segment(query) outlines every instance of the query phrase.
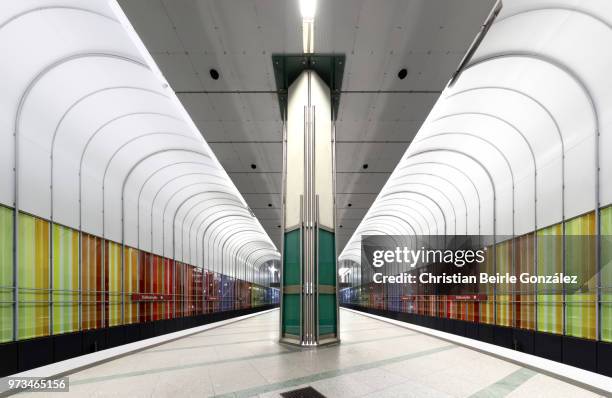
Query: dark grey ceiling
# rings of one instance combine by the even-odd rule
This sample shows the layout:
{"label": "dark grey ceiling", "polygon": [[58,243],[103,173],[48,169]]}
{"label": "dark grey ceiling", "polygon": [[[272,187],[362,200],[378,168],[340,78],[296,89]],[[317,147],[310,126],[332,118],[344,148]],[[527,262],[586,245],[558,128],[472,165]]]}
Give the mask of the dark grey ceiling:
{"label": "dark grey ceiling", "polygon": [[[301,53],[301,20],[297,0],[118,0],[158,65],[236,185],[276,245],[280,248],[280,204],[282,158],[281,133],[282,127],[276,96],[271,53]],[[409,144],[460,61],[494,4],[494,0],[319,0],[315,27],[315,52],[346,54],[347,58],[337,125],[337,193],[338,253],[343,248]],[[216,68],[222,76],[214,81],[209,75],[210,68]],[[402,81],[396,76],[401,68],[407,68],[407,77]]]}

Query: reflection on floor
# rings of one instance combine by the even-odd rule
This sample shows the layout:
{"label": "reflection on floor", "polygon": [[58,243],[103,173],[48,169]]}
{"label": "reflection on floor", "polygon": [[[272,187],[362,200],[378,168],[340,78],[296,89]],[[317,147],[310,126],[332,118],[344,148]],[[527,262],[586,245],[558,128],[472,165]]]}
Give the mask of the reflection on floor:
{"label": "reflection on floor", "polygon": [[218,397],[277,397],[282,392],[310,385],[327,397],[593,397],[597,395],[575,386],[487,355],[403,328],[346,311],[341,310],[341,344],[310,351],[278,344],[278,311],[274,311],[229,325],[210,330],[105,363],[70,375],[70,392],[54,394],[37,393],[18,395],[36,398],[55,395],[59,397]]}

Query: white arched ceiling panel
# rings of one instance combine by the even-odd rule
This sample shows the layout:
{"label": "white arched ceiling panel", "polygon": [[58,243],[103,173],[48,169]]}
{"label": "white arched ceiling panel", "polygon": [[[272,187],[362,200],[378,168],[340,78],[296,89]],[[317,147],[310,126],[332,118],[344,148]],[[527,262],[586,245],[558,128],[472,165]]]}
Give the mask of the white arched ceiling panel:
{"label": "white arched ceiling panel", "polygon": [[[561,215],[563,176],[561,161],[562,157],[562,138],[554,120],[545,108],[536,100],[521,92],[502,86],[484,86],[482,82],[479,86],[466,88],[464,83],[460,88],[456,87],[445,97],[444,106],[435,113],[450,115],[465,114],[482,114],[484,118],[498,118],[510,127],[507,131],[494,129],[494,133],[498,135],[509,134],[526,146],[524,149],[517,148],[518,153],[525,157],[525,166],[531,165],[531,169],[527,167],[519,168],[517,177],[519,181],[535,177],[534,197],[558,197],[558,201],[551,201],[544,206],[540,203],[536,213],[542,213],[544,209],[552,215],[557,214],[557,220]],[[517,219],[517,232],[533,230],[535,226],[549,225],[554,218],[549,215],[542,218],[542,214],[532,215],[521,211],[515,215]]]}
{"label": "white arched ceiling panel", "polygon": [[[246,220],[242,222],[237,222],[221,231],[213,237],[213,243],[212,262],[216,264],[220,263],[223,268],[222,272],[235,277],[235,270],[228,258],[227,254],[231,249],[237,245],[241,245],[253,239],[265,236],[265,234],[261,229],[257,228]],[[195,247],[195,256],[199,259],[198,262],[202,262],[201,247]]]}
{"label": "white arched ceiling panel", "polygon": [[[187,153],[178,161],[166,159],[145,172],[136,174],[126,186],[125,208],[126,244],[131,245],[131,242],[136,241],[136,247],[140,248],[143,242],[150,251],[152,227],[156,215],[152,207],[153,201],[163,200],[163,190],[176,179],[183,179],[184,181],[199,182],[202,189],[204,179],[221,183],[225,182],[225,176],[221,175],[210,160],[192,153]],[[158,229],[161,230],[162,226],[161,218],[158,216]],[[226,198],[234,194],[225,194]],[[158,244],[161,253],[162,246]]]}
{"label": "white arched ceiling panel", "polygon": [[[140,175],[135,175],[128,183],[125,190],[125,210],[124,214],[126,229],[126,243],[132,245],[134,241],[140,246],[139,236],[147,236],[144,240],[150,244],[153,221],[155,214],[151,205],[153,199],[164,199],[159,195],[175,178],[189,181],[183,177],[191,177],[191,181],[199,181],[198,186],[200,190],[205,187],[225,187],[226,182],[224,177],[214,173],[212,166],[206,167],[202,162],[187,164],[182,160],[160,163],[157,169],[148,170]],[[224,193],[224,198],[233,197],[233,194]],[[161,218],[158,216],[159,230],[162,226]],[[162,245],[158,246],[161,250]]]}
{"label": "white arched ceiling panel", "polygon": [[[593,209],[610,203],[612,198],[612,161],[605,155],[612,144],[609,131],[612,117],[609,89],[612,85],[612,57],[607,50],[612,39],[612,4],[606,0],[583,2],[556,0],[507,0],[495,22],[473,57],[463,69],[457,79],[443,92],[407,152],[370,209],[376,209],[385,192],[402,186],[407,180],[400,176],[409,172],[426,173],[431,166],[431,180],[442,177],[461,182],[465,192],[472,187],[471,195],[465,195],[469,210],[468,221],[478,217],[481,235],[493,234],[493,224],[497,235],[520,234],[565,220]],[[340,257],[358,261],[357,231]],[[464,136],[460,139],[451,134],[430,138],[441,133],[469,133],[475,137]],[[470,161],[451,151],[463,152],[473,157]],[[495,217],[492,206],[492,187],[496,194]],[[497,149],[489,148],[482,138],[495,143]],[[514,190],[512,195],[512,179],[507,170],[513,170]],[[438,184],[439,189],[453,189],[450,185]],[[428,151],[416,156],[410,156],[424,149]],[[512,200],[517,213],[512,217]],[[368,223],[366,215],[361,225]]]}
{"label": "white arched ceiling panel", "polygon": [[[401,224],[407,224],[403,227],[406,228],[414,234],[419,235],[429,235],[429,226],[417,217],[415,217],[414,211],[410,211],[414,207],[404,206],[400,205],[392,209],[392,212],[388,212],[383,208],[379,207],[374,211],[370,212],[368,216],[370,220],[374,217],[390,217],[391,215],[397,220],[401,220]],[[393,222],[398,223],[395,220]]]}
{"label": "white arched ceiling panel", "polygon": [[[499,56],[523,58],[533,58],[552,65],[561,70],[575,81],[589,99],[596,124],[589,137],[573,144],[568,142],[566,154],[568,165],[572,162],[582,164],[579,168],[567,167],[568,182],[575,183],[578,189],[574,191],[568,191],[566,214],[568,218],[588,211],[596,206],[597,182],[589,177],[594,177],[598,158],[605,162],[597,133],[605,137],[606,131],[612,127],[610,112],[604,112],[612,105],[609,90],[612,80],[609,72],[611,64],[609,56],[602,56],[602,49],[607,48],[612,40],[612,26],[608,20],[591,11],[552,8],[529,10],[509,16],[495,24],[485,41],[471,62],[476,64]],[[599,164],[604,173],[608,173],[610,168]],[[566,101],[572,102],[565,94]],[[587,168],[590,162],[591,170]],[[584,194],[592,191],[591,195]]]}
{"label": "white arched ceiling panel", "polygon": [[132,176],[133,172],[140,168],[150,167],[156,163],[156,158],[163,154],[168,153],[178,159],[183,152],[200,152],[204,153],[196,138],[178,133],[164,133],[150,135],[139,135],[136,140],[126,142],[120,145],[110,142],[106,142],[102,145],[98,146],[99,150],[95,152],[95,156],[90,156],[88,162],[95,171],[95,179],[85,180],[83,187],[85,203],[89,205],[88,198],[93,197],[102,198],[99,209],[103,214],[102,224],[104,237],[120,242],[122,238],[121,228],[122,224],[122,193],[124,186]]}
{"label": "white arched ceiling panel", "polygon": [[[115,90],[103,92],[80,103],[68,114],[62,125],[62,129],[57,132],[54,148],[53,192],[54,208],[54,215],[60,223],[63,219],[71,227],[75,221],[77,226],[79,218],[78,209],[79,197],[82,192],[82,182],[88,180],[96,180],[101,187],[101,181],[98,181],[98,172],[88,160],[98,151],[95,143],[110,141],[107,132],[113,125],[127,119],[138,119],[145,115],[157,115],[169,118],[178,117],[177,113],[167,108],[172,104],[167,97],[155,91],[148,91],[140,89]],[[90,225],[82,225],[90,233],[101,234],[101,226]],[[88,213],[90,220],[93,214],[93,208],[83,205],[82,213]],[[67,203],[75,204],[71,206],[61,205]],[[73,207],[72,211],[66,207]]]}
{"label": "white arched ceiling panel", "polygon": [[223,206],[217,206],[209,211],[203,211],[198,214],[194,223],[194,233],[197,244],[202,243],[203,260],[205,265],[211,265],[211,254],[214,249],[211,245],[215,232],[220,228],[228,227],[234,224],[255,218],[248,209],[237,204],[228,203]]}
{"label": "white arched ceiling panel", "polygon": [[384,194],[388,195],[394,192],[402,192],[402,190],[416,188],[421,192],[425,193],[434,198],[438,203],[442,203],[450,209],[452,218],[449,222],[453,224],[453,231],[460,233],[465,233],[466,229],[466,218],[468,210],[460,191],[451,188],[448,182],[425,174],[407,173],[394,181],[394,187],[390,187]]}
{"label": "white arched ceiling panel", "polygon": [[[578,143],[588,141],[593,135],[595,124],[591,105],[583,89],[568,74],[552,65],[533,59],[520,59],[501,58],[472,66],[462,73],[461,78],[452,88],[449,95],[476,87],[495,87],[514,94],[523,98],[540,110],[533,113],[524,113],[521,119],[525,125],[530,125],[539,119],[537,115],[542,112],[549,118],[555,136],[546,141],[548,148],[538,161],[542,166],[539,172],[542,178],[538,182],[538,226],[544,226],[553,224],[563,219],[563,208],[577,208],[576,198],[567,193],[580,189],[582,182],[589,181],[594,185],[594,173],[585,172],[583,178],[578,180],[568,179],[565,170],[572,168],[581,170],[585,167],[595,167],[578,159],[563,159],[562,154]],[[565,193],[561,194],[558,190],[543,183],[548,175],[548,182],[553,182],[554,187],[561,186],[560,182],[565,178]],[[585,156],[592,156],[593,146],[581,145]],[[547,129],[537,130],[536,137],[548,137]],[[505,102],[500,102],[500,108],[511,109]]]}
{"label": "white arched ceiling panel", "polygon": [[[402,172],[388,184],[388,189],[394,189],[397,185],[401,186],[401,178],[412,177],[427,178],[428,182],[460,198],[460,206],[463,214],[462,221],[467,227],[466,234],[478,234],[478,229],[480,222],[480,217],[478,212],[469,213],[471,209],[478,208],[480,202],[477,189],[467,177],[451,166],[430,163],[428,164],[416,164],[403,166]],[[424,235],[431,235],[431,229],[428,227],[422,234]],[[418,211],[417,215],[422,215]]]}
{"label": "white arched ceiling panel", "polygon": [[[90,94],[105,90],[118,82],[122,86],[135,83],[147,87],[154,87],[152,76],[143,65],[121,59],[106,57],[88,57],[59,65],[45,73],[30,90],[21,107],[20,120],[20,156],[24,159],[48,159],[48,167],[42,169],[39,163],[24,161],[20,169],[27,177],[20,186],[29,195],[23,195],[21,206],[22,210],[50,218],[50,195],[53,185],[51,181],[51,169],[56,160],[62,161],[62,156],[52,152],[57,131],[62,128],[62,123],[68,113]],[[89,75],[102,74],[106,78],[91,80]],[[53,97],[54,101],[49,105],[48,97]],[[144,75],[150,77],[147,79],[137,78]],[[116,77],[126,74],[121,80]],[[58,178],[61,178],[67,174],[59,174]],[[158,89],[162,89],[158,83]]]}
{"label": "white arched ceiling panel", "polygon": [[407,200],[417,200],[426,205],[430,202],[435,203],[439,206],[439,210],[444,214],[447,230],[449,234],[454,233],[456,229],[457,223],[456,215],[458,210],[456,205],[445,191],[428,182],[420,182],[412,180],[409,177],[402,180],[401,187],[394,188],[384,192],[380,197],[387,198],[398,196]]}
{"label": "white arched ceiling panel", "polygon": [[[508,177],[500,179],[494,176],[500,197],[509,192],[512,204],[508,209],[511,222],[510,226],[500,224],[500,230],[505,234],[520,234],[534,229],[535,209],[535,175],[534,158],[528,143],[513,125],[494,117],[479,113],[468,113],[466,114],[449,114],[433,119],[414,142],[416,144],[431,140],[436,146],[435,141],[448,141],[453,148],[463,153],[470,154],[477,159],[482,160],[486,168],[493,171],[497,176],[505,172],[509,173]],[[497,160],[491,162],[485,161],[489,155]],[[516,213],[516,209],[520,209],[521,217]]]}
{"label": "white arched ceiling panel", "polygon": [[[483,159],[474,156],[474,154],[464,153],[458,150],[454,150],[448,143],[449,140],[434,137],[430,140],[424,142],[420,144],[421,148],[407,153],[399,167],[398,178],[401,174],[401,170],[404,170],[403,164],[420,163],[428,164],[431,163],[450,165],[471,179],[480,192],[481,208],[481,214],[487,214],[488,216],[482,220],[488,220],[482,223],[481,228],[481,234],[493,234],[493,227],[492,216],[493,212],[498,210],[499,206],[494,206],[494,198],[499,190],[494,182],[491,181],[490,172],[484,165]],[[489,163],[498,163],[500,166],[499,172],[504,177],[509,176],[508,170],[501,167],[501,161],[499,155],[490,154],[487,158]],[[511,198],[509,194],[500,200],[509,208],[511,206]],[[443,144],[440,148],[435,147],[435,141]],[[435,234],[444,234],[443,229]],[[480,152],[475,154],[480,157]]]}
{"label": "white arched ceiling panel", "polygon": [[[186,254],[192,263],[196,263],[197,255],[198,240],[196,235],[202,224],[205,228],[211,215],[216,214],[226,211],[230,214],[240,213],[250,215],[249,211],[241,202],[233,201],[222,195],[200,195],[185,202],[177,214],[176,222],[181,225],[176,227],[181,231],[181,240],[180,238],[182,252]],[[212,242],[214,236],[213,229],[206,239],[206,248],[205,253],[211,254],[215,248]],[[232,220],[230,219],[220,221],[216,227],[224,226]]]}
{"label": "white arched ceiling panel", "polygon": [[[235,257],[233,267],[252,266],[270,258],[279,258],[275,248],[180,103],[115,1],[29,0],[5,3],[0,11],[0,43],[5,57],[20,61],[0,64],[4,84],[0,99],[0,203],[15,207],[15,218],[21,211],[124,244],[170,257],[175,253],[191,263],[203,265],[206,253],[194,249],[198,247],[217,250],[210,260],[215,270],[223,269],[225,263],[215,264],[228,254],[214,245],[237,241],[243,230],[257,235],[257,242],[243,248]],[[216,221],[203,219],[212,211],[202,202],[206,198],[211,203],[223,205],[222,215],[227,218],[227,225],[243,222],[234,234],[220,236],[205,224]],[[190,195],[201,202],[187,210],[178,206]],[[233,274],[253,277],[256,273],[236,270]]]}
{"label": "white arched ceiling panel", "polygon": [[[488,143],[483,142],[473,135],[456,135],[433,136],[414,143],[408,153],[430,153],[438,159],[444,159],[447,153],[454,153],[469,160],[471,168],[480,168],[488,174],[490,180],[489,184],[494,186],[494,195],[490,198],[494,203],[497,222],[497,230],[509,234],[513,232],[512,210],[514,209],[515,199],[512,188],[513,177],[511,167],[511,163],[504,158],[503,154],[497,151]],[[445,234],[454,234],[447,220]],[[468,173],[472,171],[468,169]]]}
{"label": "white arched ceiling panel", "polygon": [[234,196],[233,190],[229,189],[226,185],[201,173],[209,173],[206,171],[183,174],[163,184],[158,190],[153,205],[155,216],[153,220],[153,229],[156,233],[154,239],[154,251],[163,248],[164,253],[172,253],[173,249],[171,237],[173,229],[176,228],[174,221],[175,215],[184,207],[183,204],[190,200],[211,198],[216,197],[227,197],[226,203],[244,204],[244,202]]}
{"label": "white arched ceiling panel", "polygon": [[244,263],[244,257],[237,251],[242,247],[247,245],[243,242],[254,242],[256,245],[265,236],[259,233],[251,233],[242,233],[241,238],[245,240],[238,244],[234,241],[230,242],[224,246],[224,253],[220,262],[224,270],[228,270],[229,274],[239,278],[243,276],[242,272],[244,272],[246,267],[240,267],[240,263]]}
{"label": "white arched ceiling panel", "polygon": [[[80,158],[90,134],[94,134],[97,128],[95,123],[104,123],[109,119],[100,117],[113,109],[117,112],[126,112],[126,108],[121,109],[120,105],[125,105],[125,97],[147,94],[151,100],[143,104],[147,112],[162,112],[168,108],[169,102],[167,98],[161,96],[161,84],[157,84],[157,91],[150,88],[154,80],[150,73],[143,73],[143,66],[132,63],[119,63],[115,60],[104,58],[88,58],[61,65],[48,73],[32,90],[23,106],[22,117],[21,153],[24,158],[48,159],[48,167],[44,168],[32,162],[24,162],[22,169],[25,175],[33,177],[23,180],[21,187],[29,195],[23,195],[22,206],[23,210],[48,217],[52,200],[63,205],[53,207],[53,220],[78,229],[78,179]],[[100,73],[104,78],[90,80],[91,71],[97,68],[99,72],[110,71],[109,75]],[[47,103],[50,95],[55,99],[51,106]],[[84,75],[84,71],[88,71],[86,76],[79,78],[79,74]],[[155,109],[163,98],[163,104]],[[65,203],[75,203],[67,207]],[[149,77],[144,80],[141,76]]]}
{"label": "white arched ceiling panel", "polygon": [[[3,77],[1,129],[15,133],[18,142],[20,138],[20,111],[30,92],[45,75],[59,65],[96,53],[106,54],[142,62],[134,46],[126,40],[116,20],[101,13],[96,10],[73,8],[36,8],[25,2],[19,2],[21,7],[13,6],[3,10],[0,22],[0,44],[5,58],[19,60],[19,62],[3,62],[0,68]],[[6,134],[0,142],[2,164],[3,170],[12,170],[15,165],[14,153],[15,149],[15,141],[12,134]],[[14,176],[2,172],[3,202],[12,206],[14,193],[12,185]],[[74,29],[90,32],[88,35],[73,35]]]}

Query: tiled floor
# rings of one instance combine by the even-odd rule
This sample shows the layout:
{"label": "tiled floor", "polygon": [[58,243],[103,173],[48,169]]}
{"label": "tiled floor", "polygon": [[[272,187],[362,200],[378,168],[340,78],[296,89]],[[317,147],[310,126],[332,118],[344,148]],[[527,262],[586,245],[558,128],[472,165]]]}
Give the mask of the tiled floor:
{"label": "tiled floor", "polygon": [[[70,392],[55,394],[59,397],[170,397],[174,398],[219,396],[224,397],[278,397],[280,392],[310,385],[328,397],[594,397],[598,395],[572,385],[487,355],[400,327],[342,310],[341,315],[341,344],[312,350],[303,350],[278,344],[278,310],[168,343],[96,366],[70,375]],[[34,393],[33,398],[48,396],[52,394]]]}

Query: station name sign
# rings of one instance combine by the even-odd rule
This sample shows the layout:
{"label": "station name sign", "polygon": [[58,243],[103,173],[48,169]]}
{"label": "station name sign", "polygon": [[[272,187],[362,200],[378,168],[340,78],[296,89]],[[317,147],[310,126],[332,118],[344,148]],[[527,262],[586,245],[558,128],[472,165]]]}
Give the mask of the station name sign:
{"label": "station name sign", "polygon": [[134,293],[131,295],[131,299],[134,303],[134,301],[139,302],[152,302],[167,301],[171,301],[173,296],[169,295],[157,294],[148,294]]}

